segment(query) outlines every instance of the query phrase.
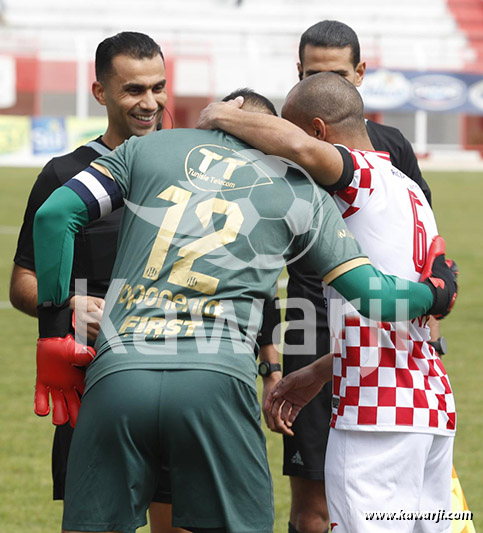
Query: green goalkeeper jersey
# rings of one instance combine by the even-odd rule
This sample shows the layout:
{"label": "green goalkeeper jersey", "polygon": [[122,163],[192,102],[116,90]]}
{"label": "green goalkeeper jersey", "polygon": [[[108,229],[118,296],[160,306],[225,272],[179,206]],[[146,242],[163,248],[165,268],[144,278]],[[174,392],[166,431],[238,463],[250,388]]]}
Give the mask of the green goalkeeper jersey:
{"label": "green goalkeeper jersey", "polygon": [[285,263],[306,254],[315,271],[328,282],[342,272],[369,262],[344,223],[331,197],[291,163],[267,156],[224,132],[180,129],[153,133],[145,137],[131,138],[111,153],[96,160],[93,167],[75,177],[67,185],[87,204],[90,220],[108,213],[122,196],[126,205],[121,223],[117,254],[97,344],[97,357],[87,370],[87,389],[108,373],[130,369],[204,369],[228,373],[253,386],[256,374],[255,347],[264,299],[274,297],[277,279]]}

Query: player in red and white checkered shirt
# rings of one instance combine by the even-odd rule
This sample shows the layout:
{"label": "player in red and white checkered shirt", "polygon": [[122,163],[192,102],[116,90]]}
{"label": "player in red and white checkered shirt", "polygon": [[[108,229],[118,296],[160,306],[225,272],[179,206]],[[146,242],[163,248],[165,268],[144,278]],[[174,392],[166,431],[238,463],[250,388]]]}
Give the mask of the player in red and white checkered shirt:
{"label": "player in red and white checkered shirt", "polygon": [[[407,312],[402,301],[400,311],[402,322],[384,323],[377,320],[379,302],[374,302],[374,321],[362,317],[354,306],[342,298],[331,286],[325,291],[329,304],[329,324],[332,340],[333,366],[333,413],[325,469],[329,514],[334,533],[353,533],[367,531],[447,532],[450,522],[413,520],[397,521],[391,520],[367,521],[365,513],[377,511],[396,511],[437,513],[441,510],[451,511],[450,494],[453,438],[456,422],[454,398],[444,366],[431,345],[428,317],[406,321]],[[416,281],[421,277],[431,242],[437,234],[436,223],[431,209],[419,186],[391,165],[389,154],[372,151],[351,121],[350,114],[362,103],[353,87],[339,76],[328,72],[306,80],[306,85],[292,92],[284,108],[284,116],[301,126],[309,135],[334,144],[341,142],[351,146],[351,127],[357,150],[336,146],[345,162],[342,176],[331,186],[333,197],[350,229],[374,265],[385,273]],[[332,115],[341,117],[339,123]]]}
{"label": "player in red and white checkered shirt", "polygon": [[[452,451],[455,428],[455,408],[450,383],[442,364],[429,343],[428,316],[408,322],[407,300],[401,301],[397,316],[400,322],[384,323],[378,321],[384,302],[384,287],[380,287],[381,299],[373,302],[372,322],[363,318],[352,304],[347,302],[331,287],[327,295],[329,302],[329,322],[333,343],[334,398],[332,423],[325,467],[331,528],[334,533],[385,532],[450,532],[450,522],[438,520],[367,520],[365,513],[380,511],[436,514],[450,510]],[[332,192],[348,226],[373,264],[384,272],[415,281],[425,274],[425,262],[437,230],[433,214],[419,186],[391,165],[389,154],[374,151],[364,123],[362,100],[353,85],[338,74],[323,72],[304,79],[290,92],[283,109],[284,120],[240,111],[236,101],[229,104],[212,104],[199,121],[200,127],[219,127],[236,135],[260,150],[288,158],[303,166],[320,183]],[[265,408],[273,402],[272,414],[279,428],[290,434],[291,421],[332,375],[332,356],[324,356],[314,363],[288,375],[269,394]],[[450,296],[445,312],[452,307]]]}
{"label": "player in red and white checkered shirt", "polygon": [[[371,531],[448,531],[448,522],[406,520],[402,523],[388,520],[366,523],[364,513],[375,511],[438,512],[443,509],[450,510],[450,479],[453,438],[456,426],[455,404],[450,382],[442,362],[429,342],[430,334],[427,317],[405,322],[385,323],[364,318],[332,288],[328,287],[326,293],[328,300],[333,359],[333,409],[331,427],[339,431],[331,432],[327,450],[326,475],[331,523],[340,525],[336,531],[364,531],[366,526]],[[437,234],[436,223],[431,209],[420,187],[391,165],[388,154],[348,149],[354,168],[351,183],[333,196],[348,226],[374,264],[384,272],[416,281],[421,277],[430,243]],[[378,448],[382,442],[393,450],[389,454]],[[347,502],[357,502],[348,513]],[[391,481],[396,483],[396,491],[391,486]]]}
{"label": "player in red and white checkered shirt", "polygon": [[[429,343],[429,329],[426,318],[400,323],[384,323],[371,321],[363,317],[332,288],[328,286],[326,293],[329,303],[330,327],[333,340],[341,340],[333,343],[333,413],[331,426],[338,429],[382,431],[399,431],[448,435],[454,435],[456,419],[454,401],[450,384],[442,362]],[[374,265],[385,273],[392,274],[414,281],[419,280],[424,266],[429,245],[437,234],[436,223],[431,209],[421,189],[411,180],[392,166],[386,153],[348,150],[353,162],[353,178],[347,187],[336,192],[333,197],[350,229]],[[333,306],[347,306],[343,314],[330,311]]]}

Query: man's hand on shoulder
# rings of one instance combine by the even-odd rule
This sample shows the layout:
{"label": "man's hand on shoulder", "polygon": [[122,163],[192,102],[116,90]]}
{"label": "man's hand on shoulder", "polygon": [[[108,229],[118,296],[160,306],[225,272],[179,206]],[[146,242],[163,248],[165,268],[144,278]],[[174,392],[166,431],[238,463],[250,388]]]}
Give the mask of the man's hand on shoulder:
{"label": "man's hand on shoulder", "polygon": [[230,116],[230,112],[234,109],[240,109],[242,106],[244,101],[243,97],[239,96],[233,100],[229,100],[228,102],[215,102],[210,104],[201,111],[196,127],[198,129],[212,130],[217,129],[223,129],[222,127],[223,119]]}

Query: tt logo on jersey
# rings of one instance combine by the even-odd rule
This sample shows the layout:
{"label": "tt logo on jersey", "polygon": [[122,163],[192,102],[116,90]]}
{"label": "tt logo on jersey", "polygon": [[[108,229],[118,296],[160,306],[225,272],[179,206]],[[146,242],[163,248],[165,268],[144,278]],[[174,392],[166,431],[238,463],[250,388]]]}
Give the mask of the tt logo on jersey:
{"label": "tt logo on jersey", "polygon": [[272,180],[267,171],[269,167],[263,159],[269,157],[261,152],[251,149],[237,151],[222,146],[206,144],[197,146],[190,151],[185,161],[185,175],[193,186],[203,191],[226,191],[243,189],[272,184]]}

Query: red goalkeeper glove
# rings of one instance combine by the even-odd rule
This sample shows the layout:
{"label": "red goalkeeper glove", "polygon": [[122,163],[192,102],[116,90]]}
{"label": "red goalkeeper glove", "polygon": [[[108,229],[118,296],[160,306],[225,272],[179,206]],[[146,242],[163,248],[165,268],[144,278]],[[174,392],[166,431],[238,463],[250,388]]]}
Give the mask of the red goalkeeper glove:
{"label": "red goalkeeper glove", "polygon": [[455,263],[451,260],[445,261],[445,241],[441,236],[437,236],[433,239],[421,277],[420,281],[429,286],[433,294],[433,306],[429,309],[428,313],[438,319],[444,318],[450,311],[457,297],[457,277],[458,271]]}
{"label": "red goalkeeper glove", "polygon": [[59,306],[49,303],[45,303],[39,306],[39,338],[37,344],[37,375],[35,392],[34,409],[35,413],[40,416],[46,416],[50,413],[49,398],[49,393],[52,398],[53,412],[53,424],[62,425],[69,421],[71,426],[75,426],[80,405],[80,398],[84,390],[84,368],[95,358],[95,352],[92,348],[76,343],[72,335],[68,333],[70,321],[70,313],[67,301]]}
{"label": "red goalkeeper glove", "polygon": [[53,424],[62,425],[69,421],[71,426],[75,427],[80,404],[80,398],[84,391],[84,383],[85,371],[80,367],[87,366],[95,356],[95,352],[92,348],[76,343],[71,334],[65,337],[39,338],[37,344],[37,374],[34,409],[36,414],[40,416],[46,416],[50,413],[49,398],[49,393],[52,397],[53,413]]}

